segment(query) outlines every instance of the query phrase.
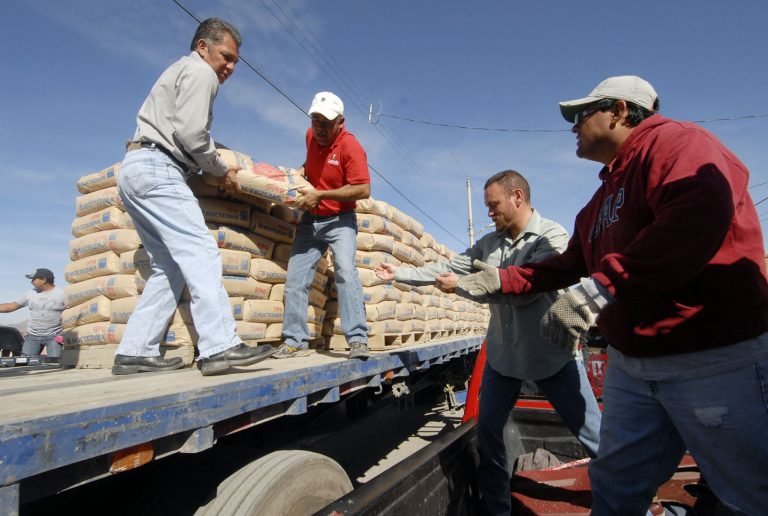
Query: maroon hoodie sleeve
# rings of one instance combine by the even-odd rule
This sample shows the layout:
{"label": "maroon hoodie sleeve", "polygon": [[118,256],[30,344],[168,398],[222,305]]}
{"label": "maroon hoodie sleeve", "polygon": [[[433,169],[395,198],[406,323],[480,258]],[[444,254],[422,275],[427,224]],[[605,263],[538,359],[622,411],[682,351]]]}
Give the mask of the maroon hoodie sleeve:
{"label": "maroon hoodie sleeve", "polygon": [[499,270],[502,289],[503,294],[521,294],[554,291],[571,285],[577,282],[579,278],[586,275],[586,272],[577,228],[571,238],[566,249],[563,253],[539,262],[525,264],[521,266],[513,266]]}

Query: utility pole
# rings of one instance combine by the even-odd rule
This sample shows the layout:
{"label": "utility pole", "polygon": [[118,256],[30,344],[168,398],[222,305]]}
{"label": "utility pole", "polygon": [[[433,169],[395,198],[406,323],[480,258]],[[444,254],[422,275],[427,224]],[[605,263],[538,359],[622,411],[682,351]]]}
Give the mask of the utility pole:
{"label": "utility pole", "polygon": [[467,193],[468,211],[468,223],[469,243],[469,247],[474,246],[474,233],[472,213],[471,192],[471,185],[470,178],[468,175],[466,178]]}

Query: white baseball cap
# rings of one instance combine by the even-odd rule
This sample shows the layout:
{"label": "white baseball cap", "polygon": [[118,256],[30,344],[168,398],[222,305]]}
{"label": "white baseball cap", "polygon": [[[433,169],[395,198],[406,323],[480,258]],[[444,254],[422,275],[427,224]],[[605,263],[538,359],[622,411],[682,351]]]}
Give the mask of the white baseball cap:
{"label": "white baseball cap", "polygon": [[606,79],[596,86],[587,97],[559,103],[562,115],[569,122],[574,123],[574,118],[576,114],[582,111],[585,105],[604,99],[624,100],[633,103],[650,111],[654,111],[654,104],[657,98],[657,94],[651,84],[637,76],[619,76]]}
{"label": "white baseball cap", "polygon": [[323,116],[329,120],[335,120],[339,115],[343,116],[344,106],[340,98],[331,92],[319,92],[314,97],[310,108],[308,112],[310,116],[314,113],[317,113]]}

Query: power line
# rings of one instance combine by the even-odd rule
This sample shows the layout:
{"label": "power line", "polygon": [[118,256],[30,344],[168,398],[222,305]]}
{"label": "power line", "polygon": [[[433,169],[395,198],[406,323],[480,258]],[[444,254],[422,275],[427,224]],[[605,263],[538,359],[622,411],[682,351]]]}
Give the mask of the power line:
{"label": "power line", "polygon": [[[514,128],[499,128],[477,127],[440,123],[383,113],[379,113],[378,116],[383,117],[401,120],[414,123],[458,129],[495,132],[508,132],[531,133],[548,133],[571,132],[571,129],[536,129]],[[749,119],[764,118],[768,117],[768,114],[760,114],[758,115],[749,115],[719,118],[696,120],[692,121],[696,123],[707,123],[725,121],[731,121]]]}
{"label": "power line", "polygon": [[[375,167],[369,163],[369,168],[372,170],[410,204],[416,208],[419,212],[423,214],[438,227],[444,231],[448,235],[464,246],[464,242],[445,228],[430,215],[424,211],[413,202],[381,173]],[[307,114],[302,107],[296,102],[265,74],[252,65],[240,54],[240,62],[244,64],[258,75],[273,88],[305,115]],[[174,3],[195,20],[198,24],[203,22],[196,15],[191,12],[177,0],[170,0]]]}
{"label": "power line", "polygon": [[757,187],[768,184],[768,181],[766,181],[764,182],[749,186],[748,189],[749,189]]}
{"label": "power line", "polygon": [[384,113],[377,114],[381,117],[391,118],[410,122],[442,127],[469,130],[500,132],[512,132],[535,133],[548,133],[571,132],[571,129],[521,129],[499,128],[475,127],[449,124],[433,122],[394,115],[391,115]]}

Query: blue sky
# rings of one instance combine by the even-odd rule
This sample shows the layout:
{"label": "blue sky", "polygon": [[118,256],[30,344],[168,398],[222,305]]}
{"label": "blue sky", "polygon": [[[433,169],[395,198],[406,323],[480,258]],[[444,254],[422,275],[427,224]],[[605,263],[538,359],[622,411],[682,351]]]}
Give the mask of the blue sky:
{"label": "blue sky", "polygon": [[[558,111],[557,101],[585,96],[599,81],[611,75],[638,74],[651,82],[660,95],[663,115],[692,121],[767,114],[768,73],[764,54],[768,46],[768,4],[762,1],[554,1],[546,2],[372,1],[182,0],[182,4],[201,19],[217,15],[237,25],[245,38],[240,55],[278,86],[284,96],[243,63],[221,89],[214,110],[213,137],[228,146],[274,165],[298,166],[303,161],[307,109],[315,91],[334,90],[346,103],[347,129],[360,139],[376,172],[372,172],[372,194],[420,220],[439,241],[460,252],[467,244],[466,176],[471,177],[474,222],[478,229],[489,223],[482,201],[482,186],[487,176],[510,167],[523,173],[531,183],[534,208],[571,230],[575,215],[596,190],[599,165],[575,157],[575,140]],[[14,300],[30,286],[24,275],[40,266],[52,269],[63,286],[78,178],[122,160],[124,142],[133,134],[136,112],[160,72],[187,51],[197,23],[171,0],[13,0],[4,4],[1,43],[6,50],[0,92],[4,101],[0,117],[0,238],[3,244],[0,273],[0,303]],[[750,167],[753,201],[768,197],[768,157],[768,117],[704,123]],[[396,117],[487,129],[555,130],[551,132],[467,130],[404,121]],[[0,316],[0,325],[27,319],[27,309]],[[381,114],[369,125],[368,104]],[[757,209],[768,220],[768,200]]]}

